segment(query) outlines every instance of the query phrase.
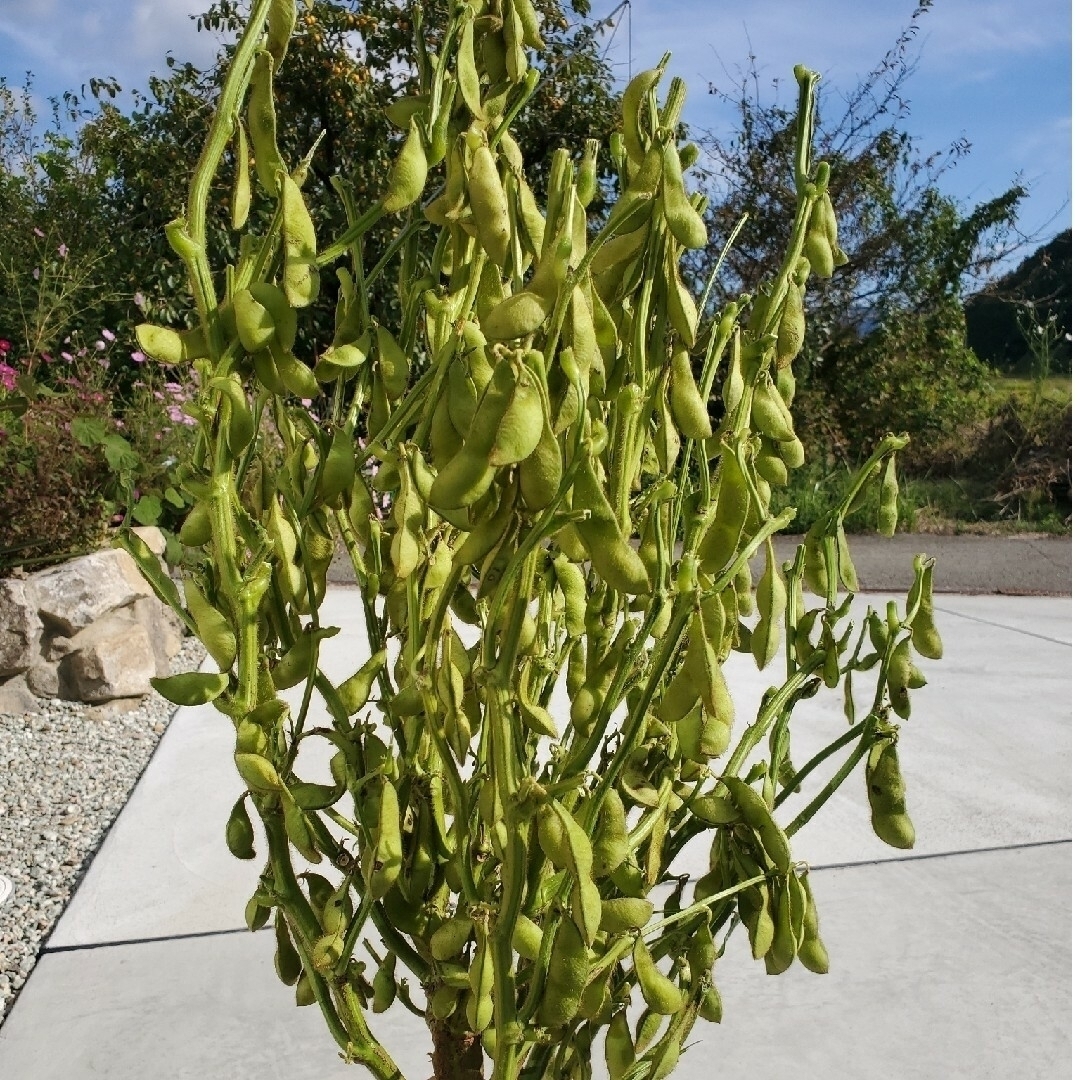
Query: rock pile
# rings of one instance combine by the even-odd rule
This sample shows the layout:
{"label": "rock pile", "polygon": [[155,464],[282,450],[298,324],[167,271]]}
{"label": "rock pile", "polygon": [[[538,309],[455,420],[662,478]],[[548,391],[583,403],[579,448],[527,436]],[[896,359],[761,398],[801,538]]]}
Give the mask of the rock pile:
{"label": "rock pile", "polygon": [[[0,580],[0,712],[19,714],[34,711],[38,698],[58,698],[97,704],[135,702],[150,691],[149,678],[168,675],[171,661],[181,647],[182,622],[154,596],[127,552],[108,548],[23,577]],[[144,529],[143,538],[160,556],[165,543],[157,529]]]}

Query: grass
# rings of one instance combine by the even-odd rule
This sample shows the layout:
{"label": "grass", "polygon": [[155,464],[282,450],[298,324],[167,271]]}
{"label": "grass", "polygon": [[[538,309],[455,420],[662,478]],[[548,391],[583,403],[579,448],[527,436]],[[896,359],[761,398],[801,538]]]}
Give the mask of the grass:
{"label": "grass", "polygon": [[[1034,379],[1030,376],[1014,376],[994,375],[991,380],[995,402],[1005,401],[1012,393],[1024,398],[1032,396],[1034,388]],[[1052,375],[1043,379],[1042,397],[1049,401],[1063,404],[1071,401],[1071,377],[1066,375]]]}

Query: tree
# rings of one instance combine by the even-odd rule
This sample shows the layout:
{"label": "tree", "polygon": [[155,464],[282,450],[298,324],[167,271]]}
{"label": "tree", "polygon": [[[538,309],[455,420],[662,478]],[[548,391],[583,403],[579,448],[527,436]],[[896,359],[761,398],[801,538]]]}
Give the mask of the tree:
{"label": "tree", "polygon": [[[1027,309],[1038,326],[1047,326],[1052,320],[1060,328],[1071,327],[1071,229],[1067,229],[1042,246],[1013,270],[988,284],[965,301],[969,347],[985,362],[1000,370],[1026,369],[1032,359],[1029,343],[1022,329],[1020,309]],[[1050,358],[1051,371],[1071,372],[1071,340],[1062,339]]]}
{"label": "tree", "polygon": [[[847,262],[825,281],[812,281],[807,291],[807,343],[795,370],[805,388],[799,420],[831,450],[843,455],[865,453],[883,423],[918,434],[917,454],[929,452],[970,408],[969,398],[984,382],[984,368],[964,344],[962,298],[974,279],[985,276],[1005,253],[1024,188],[1017,186],[967,212],[939,190],[940,177],[970,150],[962,139],[943,151],[925,153],[905,127],[904,86],[916,71],[909,52],[931,3],[922,2],[894,47],[851,94],[841,96],[842,106],[835,118],[818,117],[818,156],[831,164],[830,187]],[[739,228],[718,280],[728,292],[743,292],[757,286],[762,267],[774,265],[796,197],[786,167],[795,134],[795,111],[779,101],[776,82],[771,104],[752,61],[733,94],[710,90],[735,105],[740,120],[731,140],[709,133],[702,140],[701,177],[716,199],[709,216],[711,243],[698,267],[703,280],[726,239]]]}
{"label": "tree", "polygon": [[[409,10],[389,0],[319,0],[301,11],[278,92],[295,110],[296,123],[281,133],[282,154],[292,168],[314,148],[306,189],[320,234],[341,232],[346,214],[330,178],[342,176],[357,206],[365,208],[379,198],[401,134],[388,122],[385,110],[396,98],[416,92],[417,78],[413,47],[418,33],[428,44],[446,12],[444,2],[422,5],[423,22],[415,27]],[[213,67],[205,71],[169,60],[171,76],[151,81],[148,93],[137,95],[136,108],[127,114],[114,105],[116,84],[103,81],[89,103],[69,94],[67,107],[81,122],[80,149],[109,173],[110,182],[102,194],[114,253],[108,271],[125,298],[141,293],[148,302],[141,315],[174,322],[181,313],[170,251],[161,228],[182,210],[188,181],[195,164],[191,148],[201,141],[249,5],[232,0],[218,0],[197,20],[200,31],[222,34],[228,39]],[[540,196],[551,156],[559,146],[578,145],[586,133],[609,132],[616,124],[610,72],[600,57],[595,29],[586,19],[588,2],[547,0],[539,8],[546,44],[540,62],[543,74],[537,93],[516,124],[520,142]],[[213,240],[237,257],[228,225],[229,175],[215,177],[210,212]],[[324,300],[306,334],[311,345],[333,327],[333,307]],[[129,305],[100,314],[113,326],[134,316]],[[372,297],[376,309],[397,302],[387,282]],[[368,244],[376,251],[392,236],[384,225],[369,236]],[[601,176],[608,167],[601,157]]]}

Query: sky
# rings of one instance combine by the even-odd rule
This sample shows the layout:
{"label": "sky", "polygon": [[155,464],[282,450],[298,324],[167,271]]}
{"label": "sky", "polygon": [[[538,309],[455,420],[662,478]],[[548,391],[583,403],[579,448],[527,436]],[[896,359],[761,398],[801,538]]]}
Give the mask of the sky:
{"label": "sky", "polygon": [[[1021,231],[1044,242],[1071,223],[1071,14],[1069,0],[937,0],[921,20],[910,54],[918,61],[904,92],[911,109],[903,124],[925,151],[942,150],[960,138],[970,141],[972,149],[943,179],[940,186],[968,209],[1004,191],[1021,177],[1031,193],[1019,215]],[[792,105],[795,95],[791,69],[798,62],[823,73],[822,108],[834,108],[880,60],[906,26],[918,0],[757,0],[735,4],[722,0],[635,0],[621,10],[603,45],[621,84],[629,71],[652,66],[666,49],[674,53],[668,72],[685,78],[690,97],[683,117],[695,128],[722,134],[731,129],[734,112],[707,88],[733,91],[753,51],[766,100]],[[126,89],[145,86],[148,74],[166,75],[165,55],[170,52],[179,60],[207,64],[220,43],[209,33],[198,33],[191,17],[208,7],[208,0],[0,0],[0,75],[19,85],[27,71],[33,72],[35,100],[47,115],[47,97],[78,88],[93,76],[115,76]],[[619,0],[594,3],[593,16],[605,16]]]}

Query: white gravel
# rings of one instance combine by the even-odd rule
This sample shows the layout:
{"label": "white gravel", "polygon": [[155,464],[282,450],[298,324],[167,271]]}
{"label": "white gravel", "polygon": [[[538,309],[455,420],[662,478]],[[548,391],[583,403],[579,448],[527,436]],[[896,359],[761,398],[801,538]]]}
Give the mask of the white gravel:
{"label": "white gravel", "polygon": [[[134,710],[107,718],[95,718],[95,710],[85,704],[56,700],[42,700],[39,712],[22,716],[0,713],[0,874],[10,879],[14,890],[0,909],[0,1022],[33,968],[42,945],[56,923],[109,828],[124,805],[177,708],[153,692]],[[186,638],[171,667],[174,673],[197,668],[206,653],[195,638]]]}

